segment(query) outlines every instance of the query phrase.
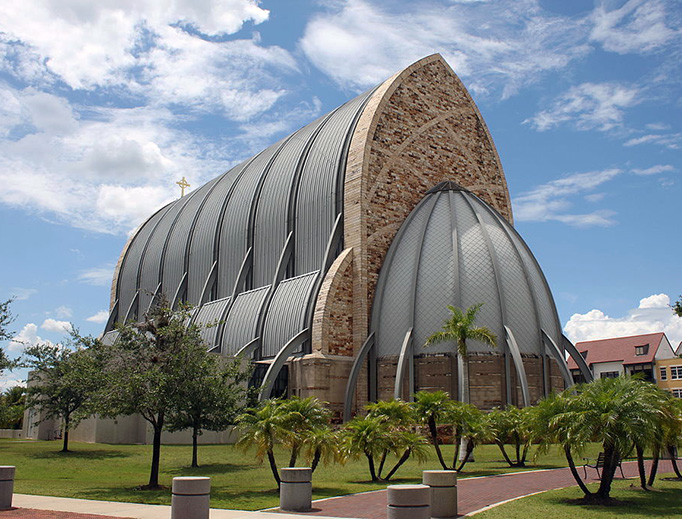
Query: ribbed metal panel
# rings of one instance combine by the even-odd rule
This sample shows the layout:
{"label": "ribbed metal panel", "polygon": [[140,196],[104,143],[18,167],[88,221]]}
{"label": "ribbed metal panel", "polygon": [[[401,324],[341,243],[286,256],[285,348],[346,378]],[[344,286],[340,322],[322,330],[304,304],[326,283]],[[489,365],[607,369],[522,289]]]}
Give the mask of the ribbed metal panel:
{"label": "ribbed metal panel", "polygon": [[[125,313],[129,307],[138,289],[138,281],[142,262],[149,239],[158,223],[173,204],[169,204],[157,212],[138,230],[129,247],[120,270],[119,280],[117,286],[117,297],[119,301],[119,308],[121,309],[120,318],[123,319]],[[156,287],[155,284],[151,291],[153,292]]]}
{"label": "ribbed metal panel", "polygon": [[319,269],[324,256],[325,249],[337,215],[335,204],[337,192],[344,186],[337,186],[338,170],[346,165],[342,164],[347,144],[347,135],[354,130],[354,123],[357,113],[363,108],[365,100],[372,92],[368,92],[350,101],[335,111],[319,133],[310,149],[301,173],[296,201],[295,254],[295,274],[298,275]]}
{"label": "ribbed metal panel", "polygon": [[163,257],[162,275],[163,291],[168,298],[172,298],[176,292],[187,267],[186,262],[188,242],[192,227],[202,204],[208,195],[221,178],[217,177],[201,187],[186,195],[188,199],[169,235]]}
{"label": "ribbed metal panel", "polygon": [[217,297],[224,297],[231,294],[241,265],[247,250],[247,239],[249,218],[255,193],[270,161],[282,144],[282,140],[259,154],[248,164],[236,185],[234,191],[229,199],[222,215],[219,241],[217,291]]}
{"label": "ribbed metal panel", "polygon": [[113,330],[104,334],[101,339],[102,344],[109,346],[113,345],[119,337],[120,333],[118,330]]}
{"label": "ribbed metal panel", "polygon": [[233,189],[241,175],[247,163],[242,163],[221,176],[214,188],[207,196],[200,208],[189,237],[188,278],[187,296],[188,302],[195,305],[199,303],[203,287],[214,261],[214,256],[216,232],[220,219],[222,207],[230,197]]}
{"label": "ribbed metal panel", "polygon": [[312,289],[319,271],[316,271],[282,281],[278,286],[274,294],[269,307],[263,331],[261,354],[262,358],[270,358],[276,356],[289,340],[305,328],[306,309],[308,305]]}
{"label": "ribbed metal panel", "polygon": [[[422,243],[415,294],[415,318],[413,330],[413,342],[416,353],[426,352],[431,353],[432,348],[422,351],[423,346],[429,336],[440,329],[444,321],[450,314],[446,306],[454,304],[455,286],[455,278],[452,234],[452,223],[450,213],[450,204],[447,193],[441,193],[431,213]],[[448,352],[453,350],[454,344],[445,345]]]}
{"label": "ribbed metal panel", "polygon": [[[415,351],[419,351],[428,336],[440,330],[449,313],[446,306],[450,304],[465,309],[474,304],[485,303],[476,318],[476,325],[489,327],[498,337],[500,344],[504,339],[502,308],[505,312],[504,323],[512,329],[522,353],[540,354],[542,350],[540,327],[555,333],[560,328],[552,297],[543,275],[534,257],[514,228],[470,192],[451,190],[428,194],[403,224],[389,250],[380,274],[370,328],[376,333],[377,351],[378,356],[398,355],[402,339],[413,321],[413,336]],[[428,353],[452,352],[456,345],[442,343],[429,347]],[[471,341],[467,345],[470,351],[491,351],[488,346]],[[429,206],[429,200],[436,202]]]}
{"label": "ribbed metal panel", "polygon": [[199,327],[201,337],[208,351],[215,345],[218,333],[224,323],[220,322],[224,312],[230,301],[229,297],[207,303],[200,307],[194,319],[193,323]]}
{"label": "ribbed metal panel", "polygon": [[[140,310],[145,312],[151,301],[155,291],[161,280],[161,267],[163,259],[163,255],[168,237],[182,210],[192,195],[188,195],[179,199],[172,203],[168,210],[159,221],[151,235],[141,264],[139,285],[140,293]],[[163,284],[161,290],[168,300],[173,297],[176,287],[167,287]]]}
{"label": "ribbed metal panel", "polygon": [[399,242],[394,242],[391,247],[396,249],[392,256],[390,263],[383,266],[380,275],[380,279],[385,276],[386,280],[381,294],[377,294],[375,305],[380,305],[373,314],[378,315],[378,322],[374,323],[372,328],[376,331],[377,351],[379,356],[398,355],[407,330],[412,326],[413,313],[411,308],[412,288],[416,274],[416,259],[420,253],[423,231],[431,213],[429,204],[420,204],[410,217],[409,224],[402,233]]}
{"label": "ribbed metal panel", "polygon": [[521,353],[541,354],[542,350],[540,327],[536,317],[535,308],[531,294],[531,288],[525,274],[520,257],[514,245],[505,231],[486,209],[480,200],[473,204],[478,214],[483,221],[496,253],[498,262],[503,275],[500,276],[502,297],[504,297],[506,314],[505,323],[512,331]]}
{"label": "ribbed metal panel", "polygon": [[225,355],[233,355],[242,347],[255,338],[255,332],[257,324],[258,312],[270,287],[266,286],[239,294],[236,299],[225,322],[221,344],[221,352]]}
{"label": "ribbed metal panel", "polygon": [[288,217],[289,195],[293,184],[298,178],[298,165],[303,159],[303,155],[315,133],[326,118],[323,117],[308,125],[297,132],[285,144],[273,162],[268,175],[263,184],[257,204],[253,233],[254,262],[253,267],[253,286],[262,286],[271,282],[274,275],[278,259],[288,233],[287,224]]}

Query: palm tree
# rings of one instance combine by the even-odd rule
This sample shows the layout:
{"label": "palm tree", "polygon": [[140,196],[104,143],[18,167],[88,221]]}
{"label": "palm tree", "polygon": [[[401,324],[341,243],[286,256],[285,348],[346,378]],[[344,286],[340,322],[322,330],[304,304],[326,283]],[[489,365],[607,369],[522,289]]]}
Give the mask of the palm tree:
{"label": "palm tree", "polygon": [[497,337],[488,327],[474,327],[475,318],[483,303],[479,303],[469,307],[465,312],[454,306],[448,305],[451,315],[446,320],[441,331],[433,334],[427,338],[424,347],[428,347],[437,343],[454,341],[460,358],[458,364],[458,378],[459,400],[465,403],[470,403],[468,357],[467,340],[474,340],[479,341],[494,347],[497,347]]}
{"label": "palm tree", "polygon": [[448,469],[446,464],[439,444],[438,429],[438,423],[441,422],[446,415],[452,401],[447,393],[443,391],[427,392],[429,391],[419,391],[414,395],[415,399],[413,406],[415,414],[418,420],[428,426],[432,443],[436,451],[440,463],[444,471]]}
{"label": "palm tree", "polygon": [[374,482],[379,481],[379,477],[376,470],[375,460],[377,456],[381,456],[386,451],[391,449],[393,442],[391,428],[387,421],[378,416],[370,417],[356,417],[346,424],[343,430],[343,442],[344,450],[348,456],[357,457],[364,455],[367,460],[371,479]]}
{"label": "palm tree", "polygon": [[325,465],[332,461],[343,461],[341,449],[341,440],[338,432],[328,425],[320,427],[317,427],[309,431],[304,440],[304,446],[307,463],[309,463],[313,473],[321,461]]}
{"label": "palm tree", "polygon": [[414,412],[412,406],[406,402],[400,399],[393,399],[385,401],[380,401],[368,404],[364,407],[368,412],[366,417],[373,418],[378,418],[384,421],[390,428],[392,435],[391,440],[384,450],[381,456],[379,465],[376,476],[381,477],[387,457],[390,452],[395,452],[395,444],[403,441],[398,437],[400,432],[406,431],[414,422]]}
{"label": "palm tree", "polygon": [[281,402],[273,399],[265,401],[260,407],[248,410],[238,418],[237,422],[242,434],[236,446],[246,449],[256,447],[256,457],[261,463],[267,454],[273,476],[279,488],[280,479],[274,453],[274,444],[291,434],[285,425],[284,415],[281,409]]}
{"label": "palm tree", "polygon": [[[526,457],[531,444],[531,432],[529,426],[529,414],[532,412],[530,407],[520,408],[510,405],[504,409],[494,408],[486,417],[489,426],[494,440],[501,452],[506,462],[512,467],[521,467],[525,466]],[[505,444],[510,444],[514,445],[516,458],[513,462],[505,450]]]}
{"label": "palm tree", "polygon": [[[455,342],[459,358],[458,367],[458,396],[460,401],[466,404],[470,403],[469,372],[467,340],[474,340],[479,341],[494,347],[497,347],[497,337],[488,327],[474,327],[475,318],[483,303],[479,303],[471,306],[464,312],[459,308],[449,305],[447,307],[451,314],[446,320],[442,327],[442,331],[433,334],[427,338],[424,347],[443,342]],[[461,452],[471,452],[464,443],[461,447]]]}
{"label": "palm tree", "polygon": [[314,397],[308,397],[303,399],[299,397],[292,397],[288,399],[281,401],[279,405],[282,416],[283,425],[288,432],[282,439],[284,444],[291,449],[291,454],[289,462],[289,467],[294,467],[301,449],[305,442],[308,435],[314,430],[329,425],[331,416],[330,412],[327,408],[321,401]]}

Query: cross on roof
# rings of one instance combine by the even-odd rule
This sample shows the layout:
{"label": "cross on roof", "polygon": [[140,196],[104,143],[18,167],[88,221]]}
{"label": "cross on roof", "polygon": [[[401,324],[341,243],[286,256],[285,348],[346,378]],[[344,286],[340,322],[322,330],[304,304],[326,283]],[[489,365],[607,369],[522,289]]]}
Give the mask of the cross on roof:
{"label": "cross on roof", "polygon": [[183,197],[185,193],[185,189],[189,187],[190,187],[190,185],[187,181],[185,177],[183,176],[181,180],[175,183],[181,187],[181,197]]}

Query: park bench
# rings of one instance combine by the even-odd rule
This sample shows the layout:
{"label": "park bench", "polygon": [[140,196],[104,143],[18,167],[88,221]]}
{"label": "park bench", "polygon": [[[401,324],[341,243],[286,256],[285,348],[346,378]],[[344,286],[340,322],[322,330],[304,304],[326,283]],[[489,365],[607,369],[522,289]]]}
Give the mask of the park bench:
{"label": "park bench", "polygon": [[[583,467],[585,474],[585,479],[587,479],[587,467],[594,468],[597,472],[598,478],[601,478],[600,469],[603,469],[605,456],[604,452],[600,452],[598,456],[597,460],[595,464],[589,464],[590,458],[583,458],[588,462],[583,465]],[[621,471],[621,476],[625,479],[622,468],[622,460],[620,455],[617,460],[616,465]]]}

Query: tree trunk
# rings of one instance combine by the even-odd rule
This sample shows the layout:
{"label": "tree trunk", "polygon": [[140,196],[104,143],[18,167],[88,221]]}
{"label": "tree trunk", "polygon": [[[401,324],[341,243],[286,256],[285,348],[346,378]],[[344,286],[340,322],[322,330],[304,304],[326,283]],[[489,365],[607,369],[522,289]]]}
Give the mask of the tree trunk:
{"label": "tree trunk", "polygon": [[198,428],[193,426],[193,432],[192,437],[193,445],[192,460],[191,467],[196,468],[198,467]]}
{"label": "tree trunk", "polygon": [[592,492],[590,491],[582,480],[576,468],[571,452],[570,447],[564,445],[564,452],[571,472],[575,480],[580,488],[584,492],[585,496],[593,496]]}
{"label": "tree trunk", "polygon": [[453,459],[452,470],[455,470],[457,466],[457,461],[459,457],[459,453],[461,449],[461,442],[462,438],[460,434],[456,433],[453,439],[454,447],[454,452]]}
{"label": "tree trunk", "polygon": [[273,476],[279,488],[281,481],[278,472],[276,461],[272,449],[269,449],[267,452],[268,459]]}
{"label": "tree trunk", "polygon": [[321,458],[321,451],[319,447],[315,450],[311,466],[311,471],[313,474],[315,470],[318,465]]}
{"label": "tree trunk", "polygon": [[604,448],[604,465],[602,469],[602,473],[600,485],[596,495],[600,501],[610,501],[610,492],[613,479],[615,473],[617,453],[613,445]]}
{"label": "tree trunk", "polygon": [[381,475],[383,471],[386,459],[389,451],[388,450],[384,450],[384,451],[381,458],[377,473],[377,477],[381,480]]}
{"label": "tree trunk", "polygon": [[525,467],[525,463],[527,456],[528,451],[530,446],[530,443],[526,443],[524,446],[521,461],[521,466]]}
{"label": "tree trunk", "polygon": [[70,427],[70,417],[67,413],[64,418],[64,424],[63,443],[63,447],[61,451],[62,452],[68,452],[69,433]]}
{"label": "tree trunk", "polygon": [[160,464],[160,459],[161,437],[163,426],[163,413],[160,413],[157,422],[153,425],[154,429],[153,440],[153,444],[152,461],[149,481],[148,484],[148,489],[159,489],[159,484],[158,479]]}
{"label": "tree trunk", "polygon": [[521,452],[520,454],[521,448],[520,439],[518,436],[518,434],[514,434],[515,444],[516,462],[516,466],[520,466],[521,462]]}
{"label": "tree trunk", "polygon": [[[458,366],[459,381],[458,379],[460,401],[466,404],[470,403],[469,371],[469,370],[468,354],[460,355]],[[469,461],[467,444],[465,444],[466,440],[463,437],[459,451],[459,463]],[[460,351],[462,351],[462,347],[466,352],[466,346],[464,345],[460,347]],[[457,463],[453,463],[453,467],[455,467]]]}
{"label": "tree trunk", "polygon": [[636,445],[637,460],[637,464],[640,481],[640,485],[643,490],[648,490],[647,486],[645,466],[644,465],[644,449],[640,445]]}
{"label": "tree trunk", "polygon": [[507,454],[503,443],[498,441],[496,443],[500,450],[505,460],[508,464],[511,467],[515,466]]}
{"label": "tree trunk", "polygon": [[442,452],[439,445],[438,438],[437,426],[434,418],[430,416],[428,423],[429,428],[431,435],[432,442],[435,448],[437,455],[439,461],[443,469],[443,470],[447,470],[447,467],[443,457]]}
{"label": "tree trunk", "polygon": [[397,471],[409,458],[411,454],[411,449],[408,448],[403,454],[399,461],[395,465],[384,479],[384,481],[389,481],[390,479]]}
{"label": "tree trunk", "polygon": [[289,462],[289,467],[295,467],[296,462],[297,460],[298,452],[298,448],[296,444],[292,445],[292,450]]}
{"label": "tree trunk", "polygon": [[475,445],[474,442],[469,439],[466,443],[466,448],[464,451],[464,457],[460,456],[461,458],[460,465],[457,467],[456,472],[460,473],[466,464],[470,459],[470,455],[473,451]]}
{"label": "tree trunk", "polygon": [[364,453],[368,461],[369,468],[371,479],[373,482],[378,481],[374,465],[374,460],[372,455],[366,451]]}
{"label": "tree trunk", "polygon": [[682,479],[682,474],[679,469],[676,460],[675,451],[674,446],[670,445],[669,444],[668,449],[668,450],[675,474],[676,474],[677,478]]}
{"label": "tree trunk", "polygon": [[658,466],[659,462],[660,452],[661,451],[660,446],[657,445],[654,447],[652,464],[647,485],[651,488],[654,484],[657,473]]}

